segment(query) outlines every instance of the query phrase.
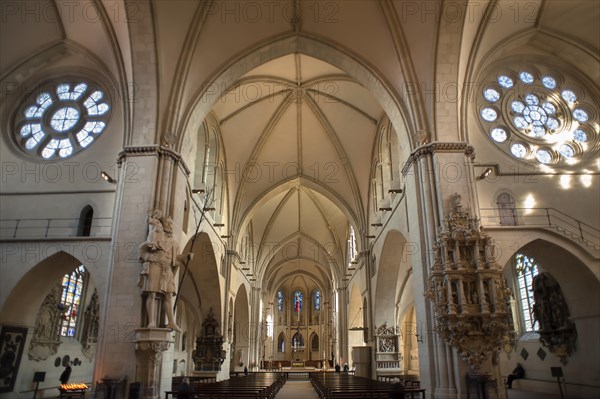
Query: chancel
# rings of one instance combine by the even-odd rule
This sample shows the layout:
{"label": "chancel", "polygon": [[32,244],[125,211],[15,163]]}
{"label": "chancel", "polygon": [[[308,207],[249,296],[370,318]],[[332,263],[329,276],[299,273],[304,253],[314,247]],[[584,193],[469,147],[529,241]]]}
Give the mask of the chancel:
{"label": "chancel", "polygon": [[[199,397],[245,397],[296,398],[305,394],[330,398],[386,398],[399,386],[412,398],[454,399],[475,398],[599,398],[600,304],[600,2],[579,0],[494,1],[394,0],[282,0],[278,1],[198,0],[176,1],[140,0],[109,1],[15,0],[0,5],[0,399],[52,398],[76,394],[60,386],[59,376],[69,366],[77,395],[88,398],[172,398],[182,386]],[[524,378],[507,379],[519,362]]]}

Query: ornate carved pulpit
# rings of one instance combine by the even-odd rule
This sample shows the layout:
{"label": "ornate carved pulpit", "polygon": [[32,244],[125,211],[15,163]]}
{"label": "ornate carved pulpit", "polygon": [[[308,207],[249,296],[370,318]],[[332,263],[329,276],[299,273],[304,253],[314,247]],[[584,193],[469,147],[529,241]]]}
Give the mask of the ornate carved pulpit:
{"label": "ornate carved pulpit", "polygon": [[479,376],[482,381],[484,376],[489,376],[490,370],[481,369],[490,354],[496,355],[499,350],[511,351],[514,345],[515,333],[509,306],[511,294],[504,281],[501,267],[496,261],[492,253],[491,238],[479,228],[478,221],[462,208],[459,195],[454,196],[454,208],[438,232],[435,247],[435,259],[428,278],[428,288],[425,295],[432,303],[435,314],[435,330],[446,343],[454,347],[463,358],[471,367],[472,375]]}

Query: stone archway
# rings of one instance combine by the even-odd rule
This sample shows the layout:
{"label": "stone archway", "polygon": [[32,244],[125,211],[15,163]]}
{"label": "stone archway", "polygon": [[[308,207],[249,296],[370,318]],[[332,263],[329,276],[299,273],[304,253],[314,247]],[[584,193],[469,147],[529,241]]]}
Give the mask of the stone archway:
{"label": "stone archway", "polygon": [[395,300],[399,279],[407,272],[408,258],[404,251],[406,242],[405,237],[398,231],[392,230],[386,236],[379,259],[374,307],[374,322],[375,326],[379,326],[386,322],[389,326],[396,320],[395,309]]}
{"label": "stone archway", "polygon": [[[517,337],[516,347],[520,353],[541,354],[545,357],[545,363],[550,362],[557,364],[561,362],[560,351],[555,353],[539,339],[539,335],[533,331],[527,331],[524,314],[525,304],[532,299],[522,296],[527,294],[529,286],[536,278],[531,281],[527,275],[520,276],[516,269],[517,264],[516,255],[521,254],[528,258],[528,261],[537,266],[538,275],[548,274],[553,277],[560,288],[569,313],[568,319],[575,324],[576,336],[572,353],[566,358],[567,362],[563,367],[567,373],[571,370],[578,370],[572,377],[573,382],[589,380],[594,375],[589,366],[600,356],[600,349],[596,343],[597,337],[592,326],[600,323],[600,282],[591,269],[577,256],[563,247],[543,239],[536,239],[526,243],[513,252],[504,265],[503,272],[507,285],[513,291],[512,311]],[[528,360],[521,361],[529,376],[542,375],[548,371],[531,355]],[[502,373],[509,373],[514,367],[514,352],[500,355],[500,366]],[[535,308],[535,302],[528,304]],[[558,339],[554,344],[560,347]],[[561,302],[556,298],[556,303]]]}
{"label": "stone archway", "polygon": [[249,308],[247,291],[245,285],[241,285],[236,295],[233,311],[233,337],[231,345],[231,362],[230,371],[243,371],[244,367],[251,368],[249,363],[250,349],[250,334],[251,332],[249,320]]}
{"label": "stone archway", "polygon": [[[100,332],[100,295],[94,282],[92,275],[82,262],[70,254],[60,251],[36,264],[19,280],[8,296],[0,312],[0,323],[3,331],[11,331],[15,353],[23,352],[8,374],[5,368],[4,383],[8,377],[14,385],[12,392],[21,392],[30,388],[34,373],[39,370],[46,371],[46,381],[57,381],[67,365],[73,367],[69,382],[86,382],[93,379],[97,343]],[[10,348],[4,346],[3,351],[4,356],[11,352]],[[132,323],[131,332],[136,327]]]}
{"label": "stone archway", "polygon": [[352,347],[361,346],[365,346],[363,331],[366,326],[364,322],[363,310],[360,289],[357,284],[351,288],[349,301],[348,320],[348,344],[349,364],[353,364],[353,352]]}
{"label": "stone archway", "polygon": [[[180,270],[179,277],[181,288],[181,295],[184,295],[192,304],[200,309],[200,318],[206,317],[211,309],[215,318],[223,329],[223,304],[222,300],[223,284],[220,277],[219,268],[215,253],[215,249],[207,233],[199,233],[194,243],[193,252],[193,259],[189,262],[187,272],[184,267]],[[183,253],[188,253],[191,249],[191,239],[184,249]]]}
{"label": "stone archway", "polygon": [[[70,272],[80,265],[85,265],[76,258],[65,252],[61,251],[43,260],[29,270],[13,288],[7,298],[3,306],[0,318],[0,322],[4,325],[35,325],[35,321],[39,307],[54,283],[59,281],[65,274]],[[26,302],[22,298],[27,298]]]}

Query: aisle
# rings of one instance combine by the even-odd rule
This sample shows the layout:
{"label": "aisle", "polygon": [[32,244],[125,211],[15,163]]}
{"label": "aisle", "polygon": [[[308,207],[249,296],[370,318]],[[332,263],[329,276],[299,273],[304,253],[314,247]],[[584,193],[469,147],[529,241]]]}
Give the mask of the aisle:
{"label": "aisle", "polygon": [[288,380],[280,391],[276,396],[276,399],[317,399],[319,398],[316,392],[309,381],[292,381]]}

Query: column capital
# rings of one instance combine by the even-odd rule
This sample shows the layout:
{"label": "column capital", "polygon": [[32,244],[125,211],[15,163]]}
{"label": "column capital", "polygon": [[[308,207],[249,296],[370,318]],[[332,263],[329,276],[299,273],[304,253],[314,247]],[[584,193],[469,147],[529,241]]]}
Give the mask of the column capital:
{"label": "column capital", "polygon": [[149,145],[145,146],[127,146],[118,154],[117,163],[119,166],[128,158],[142,156],[156,156],[163,159],[167,159],[181,166],[186,175],[191,174],[190,170],[183,160],[179,153],[168,147],[160,145]]}
{"label": "column capital", "polygon": [[466,142],[432,142],[420,146],[413,150],[402,168],[402,173],[405,177],[408,172],[413,163],[414,163],[424,156],[436,153],[458,153],[465,152],[463,153],[473,161],[475,157],[475,152],[473,146]]}

